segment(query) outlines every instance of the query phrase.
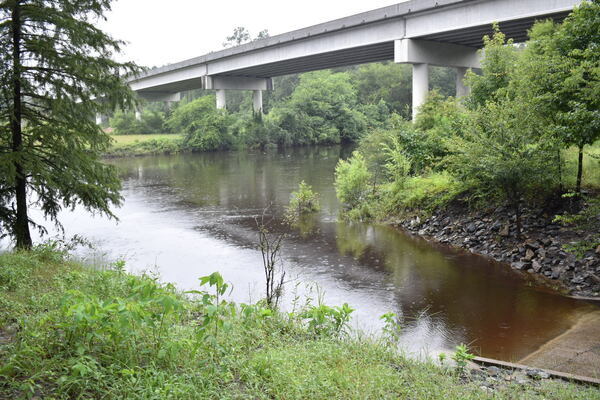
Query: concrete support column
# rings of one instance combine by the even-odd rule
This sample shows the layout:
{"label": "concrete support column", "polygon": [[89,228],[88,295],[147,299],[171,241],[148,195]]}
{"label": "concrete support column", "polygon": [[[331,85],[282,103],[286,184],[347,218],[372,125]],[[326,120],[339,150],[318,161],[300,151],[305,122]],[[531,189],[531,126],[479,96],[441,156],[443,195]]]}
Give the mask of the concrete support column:
{"label": "concrete support column", "polygon": [[262,113],[263,107],[262,91],[260,90],[254,90],[253,93],[253,109],[255,113]]}
{"label": "concrete support column", "polygon": [[420,63],[418,64],[413,64],[412,67],[413,71],[412,82],[412,108],[413,122],[417,114],[419,107],[425,102],[429,89],[429,65],[425,63]]}
{"label": "concrete support column", "polygon": [[216,105],[217,109],[226,109],[226,94],[224,89],[217,89],[216,92]]}
{"label": "concrete support column", "polygon": [[95,119],[96,119],[96,123],[97,125],[101,125],[103,121],[102,115],[99,113],[97,113]]}
{"label": "concrete support column", "polygon": [[136,121],[141,121],[142,117],[141,116],[141,111],[138,109],[136,109],[135,112],[135,117]]}
{"label": "concrete support column", "polygon": [[456,73],[456,98],[458,98],[466,96],[470,93],[470,89],[469,87],[465,85],[464,80],[466,74],[468,70],[468,68],[464,67],[457,67],[456,69],[455,67]]}

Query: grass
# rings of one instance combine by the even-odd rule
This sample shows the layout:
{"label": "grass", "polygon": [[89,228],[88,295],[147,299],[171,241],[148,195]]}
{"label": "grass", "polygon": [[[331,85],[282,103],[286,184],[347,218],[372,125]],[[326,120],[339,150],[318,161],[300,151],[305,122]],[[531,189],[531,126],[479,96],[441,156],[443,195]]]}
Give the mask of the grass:
{"label": "grass", "polygon": [[147,141],[158,140],[177,140],[181,138],[181,135],[173,134],[133,134],[131,135],[112,135],[112,139],[114,140],[114,147],[117,147],[129,145]]}
{"label": "grass", "polygon": [[147,135],[113,135],[113,145],[105,155],[108,157],[114,157],[133,156],[155,154],[172,154],[181,151],[181,144],[182,136],[175,134],[149,134]]}
{"label": "grass", "polygon": [[535,399],[550,398],[573,399],[600,399],[599,390],[561,382],[545,381],[527,386],[510,385],[499,388],[493,393],[481,389],[477,383],[460,377],[455,369],[407,359],[386,340],[345,335],[331,319],[343,308],[313,307],[306,305],[296,313],[273,312],[261,304],[231,304],[217,298],[215,290],[222,293],[228,289],[216,273],[204,280],[211,287],[200,289],[194,298],[180,294],[170,285],[161,284],[151,276],[133,276],[124,272],[122,263],[103,269],[92,269],[73,261],[55,246],[45,245],[31,252],[3,253],[0,257],[0,338],[10,338],[0,342],[0,398],[82,399],[87,398],[120,399],[406,399]]}
{"label": "grass", "polygon": [[423,215],[427,215],[437,209],[445,207],[465,190],[465,186],[446,172],[432,173],[422,176],[407,177],[401,182],[394,182],[383,185],[378,206],[380,219],[384,219],[390,216],[401,216],[407,213],[409,214],[418,213]]}

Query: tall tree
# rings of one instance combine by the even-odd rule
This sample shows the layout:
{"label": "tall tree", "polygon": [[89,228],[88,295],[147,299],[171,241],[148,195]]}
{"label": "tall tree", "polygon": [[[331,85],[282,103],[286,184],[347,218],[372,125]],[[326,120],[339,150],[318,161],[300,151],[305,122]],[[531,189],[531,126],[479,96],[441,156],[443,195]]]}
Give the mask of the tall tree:
{"label": "tall tree", "polygon": [[134,100],[133,94],[122,78],[125,74],[136,73],[140,70],[134,63],[118,63],[111,58],[120,50],[123,43],[110,37],[95,26],[110,8],[110,0],[0,0],[0,134],[0,224],[2,236],[13,236],[17,248],[29,248],[32,244],[30,224],[45,232],[44,227],[31,220],[28,208],[34,202],[42,211],[45,217],[60,226],[57,216],[62,208],[80,205],[89,210],[113,216],[109,206],[120,203],[120,183],[114,168],[99,162],[99,156],[109,145],[110,137],[97,126],[94,118],[97,113],[107,113],[118,107],[130,107]]}
{"label": "tall tree", "polygon": [[518,50],[513,44],[511,39],[507,40],[505,35],[500,31],[498,25],[494,25],[494,34],[490,37],[486,35],[483,39],[484,43],[484,49],[482,50],[484,57],[481,63],[481,76],[471,71],[467,72],[466,82],[472,91],[466,100],[466,105],[472,109],[482,106],[488,101],[495,101],[503,96],[503,90],[508,87],[515,69],[518,64],[519,54]]}
{"label": "tall tree", "polygon": [[575,192],[580,194],[583,174],[583,153],[585,145],[590,145],[600,138],[600,0],[584,1],[560,25],[549,22],[539,23],[532,29],[531,38],[525,51],[521,68],[515,75],[515,85],[518,93],[526,95],[541,114],[545,115],[553,129],[554,135],[563,142],[565,146],[576,146],[578,150],[578,163]]}

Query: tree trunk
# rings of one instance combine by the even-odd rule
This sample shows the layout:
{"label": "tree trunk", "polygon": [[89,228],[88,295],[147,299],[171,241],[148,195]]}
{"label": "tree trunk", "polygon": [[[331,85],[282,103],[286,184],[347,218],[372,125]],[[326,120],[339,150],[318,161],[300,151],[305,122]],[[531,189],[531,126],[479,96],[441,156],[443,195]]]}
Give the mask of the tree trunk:
{"label": "tree trunk", "polygon": [[558,168],[559,186],[559,190],[561,194],[563,193],[563,189],[562,172],[562,167],[561,150],[559,147],[557,150],[557,162]]}
{"label": "tree trunk", "polygon": [[[21,28],[20,1],[16,0],[11,12],[12,24],[13,64],[13,112],[11,118],[12,146],[12,152],[18,155],[23,151],[22,122],[21,85]],[[22,160],[17,157],[14,163],[16,176],[15,177],[16,217],[13,228],[17,248],[24,249],[28,249],[32,247],[32,242],[29,227],[29,222],[27,206],[27,196],[26,191],[27,187],[26,176],[23,166]]]}
{"label": "tree trunk", "polygon": [[578,196],[581,192],[582,173],[583,167],[583,151],[584,145],[580,145],[578,149],[578,165],[577,174],[576,187],[575,191]]}

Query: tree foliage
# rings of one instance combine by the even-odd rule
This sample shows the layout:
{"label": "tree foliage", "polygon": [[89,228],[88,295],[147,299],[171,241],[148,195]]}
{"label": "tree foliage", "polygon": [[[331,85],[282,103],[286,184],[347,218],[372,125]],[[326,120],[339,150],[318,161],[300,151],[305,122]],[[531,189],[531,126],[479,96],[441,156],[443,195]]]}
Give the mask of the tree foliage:
{"label": "tree foliage", "polygon": [[355,141],[362,135],[366,127],[365,115],[357,109],[357,101],[356,90],[352,84],[348,73],[334,73],[330,71],[319,71],[301,75],[299,83],[288,100],[282,106],[274,108],[272,112],[280,128],[290,133],[297,144],[336,143]]}
{"label": "tree foliage", "polygon": [[366,201],[370,193],[369,187],[372,176],[368,169],[367,164],[363,156],[358,152],[354,152],[348,160],[340,160],[337,165],[335,171],[335,188],[338,199],[348,208],[356,208]]}
{"label": "tree foliage", "polygon": [[204,96],[181,106],[177,108],[167,122],[168,126],[175,132],[184,134],[183,146],[194,151],[206,151],[221,150],[229,148],[232,144],[232,137],[229,130],[231,123],[230,117],[225,110],[216,110],[216,99],[212,96]]}
{"label": "tree foliage", "polygon": [[508,86],[514,71],[517,65],[519,55],[518,50],[513,44],[512,39],[506,40],[506,36],[500,31],[498,25],[495,24],[493,37],[483,36],[484,48],[482,51],[484,55],[481,65],[481,74],[477,74],[471,70],[467,74],[465,81],[470,88],[471,92],[466,103],[471,108],[476,108],[483,105],[488,101],[493,101],[497,99],[502,95],[501,90]]}
{"label": "tree foliage", "polygon": [[165,120],[165,113],[156,110],[148,109],[144,109],[140,116],[140,120],[137,120],[134,112],[125,112],[118,109],[110,120],[110,125],[114,130],[114,134],[153,134],[168,133],[169,129]]}
{"label": "tree foliage", "polygon": [[487,197],[498,197],[509,202],[513,206],[516,217],[517,234],[520,235],[521,228],[520,219],[520,208],[522,198],[528,195],[541,197],[555,186],[553,181],[556,177],[556,164],[554,160],[555,148],[552,143],[543,140],[545,127],[533,108],[522,102],[508,99],[498,102],[488,102],[476,112],[471,114],[471,120],[462,137],[455,137],[451,148],[453,152],[452,161],[452,169],[457,176],[470,183],[476,192]]}
{"label": "tree foliage", "polygon": [[553,135],[566,146],[576,146],[579,150],[576,186],[576,192],[580,193],[583,170],[583,150],[586,145],[591,145],[600,138],[600,0],[584,1],[560,25],[549,22],[536,24],[531,33],[531,39],[522,59],[522,66],[515,78],[515,87],[518,92],[528,96],[531,102],[553,128]]}
{"label": "tree foliage", "polygon": [[234,28],[234,29],[231,35],[227,37],[225,42],[223,43],[223,47],[227,48],[230,47],[234,47],[250,41],[250,34],[247,28],[241,26]]}
{"label": "tree foliage", "polygon": [[100,162],[97,157],[109,146],[110,138],[95,123],[94,115],[129,106],[134,102],[132,94],[122,77],[126,74],[138,72],[138,68],[132,63],[120,63],[113,60],[114,54],[119,52],[122,44],[97,28],[97,22],[110,8],[110,0],[7,0],[0,3],[0,159],[0,227],[15,239],[17,247],[31,247],[32,241],[28,225],[32,224],[44,230],[29,217],[28,209],[31,201],[41,209],[45,217],[59,224],[57,217],[61,208],[80,205],[91,211],[97,211],[112,216],[110,206],[120,203],[120,184],[114,168]]}

